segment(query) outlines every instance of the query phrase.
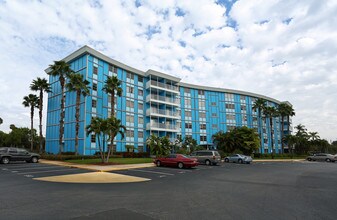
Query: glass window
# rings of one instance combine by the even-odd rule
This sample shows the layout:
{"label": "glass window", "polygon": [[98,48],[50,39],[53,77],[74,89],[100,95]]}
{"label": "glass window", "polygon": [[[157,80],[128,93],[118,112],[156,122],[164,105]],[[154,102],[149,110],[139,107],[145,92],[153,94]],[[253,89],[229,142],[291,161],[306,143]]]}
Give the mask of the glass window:
{"label": "glass window", "polygon": [[96,91],[97,91],[97,83],[93,83],[93,90]]}
{"label": "glass window", "polygon": [[128,79],[132,79],[133,81],[134,77],[134,74],[127,72],[127,77]]}
{"label": "glass window", "polygon": [[211,102],[211,106],[216,106],[216,102]]}
{"label": "glass window", "polygon": [[143,96],[143,90],[139,89],[138,90],[138,96]]}
{"label": "glass window", "polygon": [[93,68],[93,74],[97,74],[96,75],[98,74],[98,69],[95,65]]}
{"label": "glass window", "polygon": [[138,120],[138,124],[143,124],[144,122],[143,117],[139,117]]}
{"label": "glass window", "polygon": [[190,129],[192,129],[192,123],[185,123],[185,128]]}
{"label": "glass window", "polygon": [[207,137],[205,136],[200,136],[200,141],[207,141]]}
{"label": "glass window", "polygon": [[191,117],[192,116],[191,111],[185,111],[185,117]]}
{"label": "glass window", "polygon": [[138,82],[143,83],[143,77],[142,76],[138,76]]}
{"label": "glass window", "polygon": [[96,137],[93,133],[91,136],[91,142],[94,143],[96,142]]}
{"label": "glass window", "polygon": [[204,95],[204,91],[202,90],[198,90],[198,95]]}
{"label": "glass window", "polygon": [[134,91],[133,87],[127,86],[127,92],[133,94]]}
{"label": "glass window", "polygon": [[126,106],[130,108],[134,108],[134,102],[130,100],[127,100],[126,102]]}
{"label": "glass window", "polygon": [[205,130],[206,128],[206,124],[200,124],[200,129]]}
{"label": "glass window", "polygon": [[190,88],[184,88],[184,92],[186,93],[190,93]]}
{"label": "glass window", "polygon": [[202,118],[206,118],[206,112],[199,112],[199,117]]}
{"label": "glass window", "polygon": [[138,138],[143,138],[143,133],[144,132],[140,131],[138,133]]}
{"label": "glass window", "polygon": [[117,73],[117,67],[113,65],[109,65],[109,71],[115,73]]}
{"label": "glass window", "polygon": [[143,103],[138,103],[138,110],[143,110]]}
{"label": "glass window", "polygon": [[92,107],[95,108],[97,107],[97,100],[92,100]]}

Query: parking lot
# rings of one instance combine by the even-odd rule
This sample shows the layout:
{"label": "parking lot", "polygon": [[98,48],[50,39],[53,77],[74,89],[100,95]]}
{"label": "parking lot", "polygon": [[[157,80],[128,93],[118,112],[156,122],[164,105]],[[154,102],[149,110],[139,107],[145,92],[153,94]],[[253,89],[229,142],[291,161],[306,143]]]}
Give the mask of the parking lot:
{"label": "parking lot", "polygon": [[153,167],[138,169],[114,171],[109,173],[121,174],[151,179],[150,181],[134,183],[85,184],[69,183],[63,183],[38,181],[33,178],[72,174],[87,173],[92,171],[42,164],[34,164],[18,163],[6,165],[0,165],[0,194],[2,200],[0,204],[0,219],[63,219],[271,219],[334,219],[337,214],[335,207],[337,200],[337,163],[303,162],[258,162],[251,164],[232,164],[223,163],[217,166],[200,166],[190,169],[183,169],[163,167]]}

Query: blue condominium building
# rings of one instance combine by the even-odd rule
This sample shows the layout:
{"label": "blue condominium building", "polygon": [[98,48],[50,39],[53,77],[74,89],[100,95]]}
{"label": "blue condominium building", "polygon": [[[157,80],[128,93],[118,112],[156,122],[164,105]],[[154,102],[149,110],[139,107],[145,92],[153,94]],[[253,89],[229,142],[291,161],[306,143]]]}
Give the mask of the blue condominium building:
{"label": "blue condominium building", "polygon": [[[281,102],[272,98],[248,92],[197,85],[181,82],[181,79],[170,75],[152,70],[144,72],[114,60],[87,46],[84,46],[63,59],[70,64],[72,70],[83,75],[90,83],[90,95],[81,98],[80,114],[79,153],[83,155],[91,155],[100,150],[96,145],[97,140],[93,134],[88,136],[85,127],[90,124],[93,117],[106,118],[110,116],[111,103],[109,95],[102,90],[108,76],[117,76],[122,83],[123,93],[121,97],[116,97],[115,115],[127,129],[125,138],[121,140],[121,136],[117,136],[115,140],[115,151],[120,152],[126,151],[126,145],[133,146],[136,152],[143,152],[148,150],[146,146],[146,139],[152,134],[159,136],[167,136],[172,142],[179,137],[191,137],[196,140],[199,145],[212,145],[212,135],[219,131],[227,131],[239,126],[247,126],[263,133],[260,151],[262,153],[272,153],[271,140],[271,132],[268,119],[264,119],[259,123],[258,113],[252,109],[254,101],[258,98],[266,99],[268,105],[277,107]],[[59,82],[57,77],[50,76],[49,80],[53,92],[48,94],[47,122],[46,135],[46,152],[57,153],[59,149],[59,126],[61,91]],[[75,152],[75,93],[66,91],[64,135],[64,152]],[[291,119],[284,122],[279,118],[274,118],[273,127],[274,131],[274,148],[276,153],[281,152],[281,132],[291,132]],[[281,131],[281,123],[284,123],[284,131]]]}

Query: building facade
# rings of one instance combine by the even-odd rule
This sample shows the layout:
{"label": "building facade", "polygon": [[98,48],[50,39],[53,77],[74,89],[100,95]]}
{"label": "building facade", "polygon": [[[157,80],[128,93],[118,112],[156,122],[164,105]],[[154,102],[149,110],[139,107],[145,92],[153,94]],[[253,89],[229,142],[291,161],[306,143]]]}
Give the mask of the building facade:
{"label": "building facade", "polygon": [[[127,129],[125,137],[122,141],[121,136],[117,136],[115,140],[116,152],[126,151],[126,146],[133,146],[136,152],[146,152],[146,139],[152,134],[159,136],[167,136],[172,142],[179,137],[191,137],[201,145],[212,145],[212,135],[219,131],[227,131],[235,127],[246,126],[263,132],[260,153],[272,153],[271,142],[271,132],[268,119],[261,120],[258,124],[258,114],[252,108],[254,102],[258,97],[266,100],[268,105],[277,107],[281,102],[272,98],[248,92],[188,84],[181,82],[180,78],[152,70],[144,72],[121,63],[110,58],[87,46],[86,45],[63,59],[70,64],[72,70],[83,75],[90,83],[90,96],[81,97],[80,116],[79,153],[83,155],[91,155],[100,150],[96,145],[97,141],[95,135],[87,135],[85,127],[90,124],[92,117],[106,118],[110,116],[111,103],[109,95],[102,90],[108,76],[117,76],[122,83],[123,93],[121,97],[116,97],[115,115]],[[61,91],[59,82],[57,77],[50,76],[49,80],[53,92],[48,94],[47,122],[46,135],[46,152],[57,153],[59,149],[59,126]],[[64,137],[64,152],[75,152],[75,93],[66,91]],[[273,122],[275,150],[277,154],[281,149],[281,132],[291,132],[291,120],[284,122],[284,131],[281,131],[281,123],[280,118],[275,118]]]}

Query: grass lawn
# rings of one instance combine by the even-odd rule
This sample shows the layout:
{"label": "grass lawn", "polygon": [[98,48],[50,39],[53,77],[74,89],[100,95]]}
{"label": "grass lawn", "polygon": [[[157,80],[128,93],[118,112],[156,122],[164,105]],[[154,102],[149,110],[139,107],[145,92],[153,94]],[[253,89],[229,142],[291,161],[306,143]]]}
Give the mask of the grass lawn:
{"label": "grass lawn", "polygon": [[[109,161],[109,163],[120,164],[131,164],[148,163],[152,163],[153,161],[153,159],[151,158],[110,158]],[[91,159],[75,160],[67,160],[67,162],[82,164],[96,164],[101,162],[101,159],[99,158],[95,159]]]}

